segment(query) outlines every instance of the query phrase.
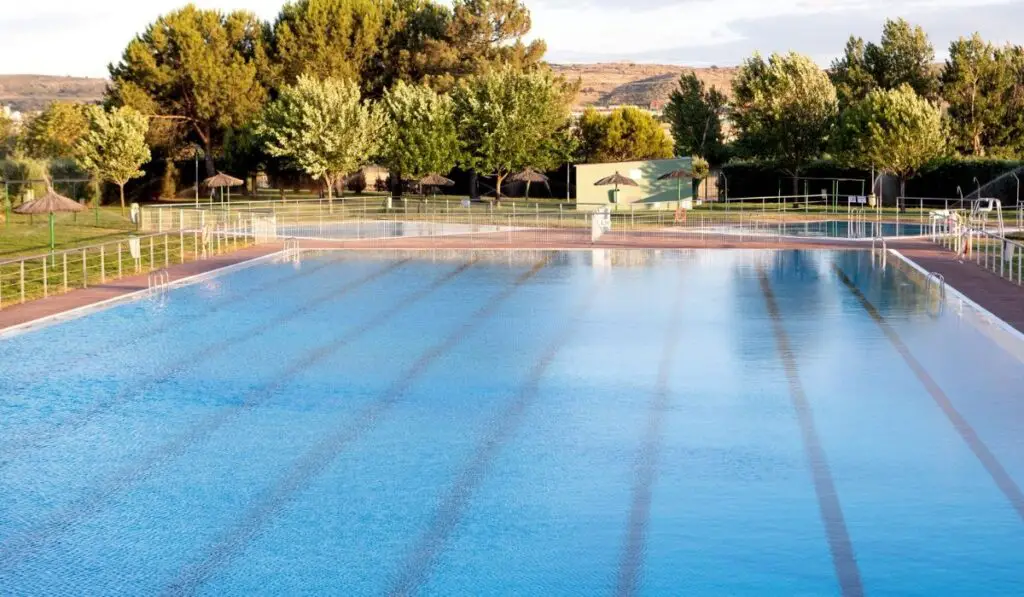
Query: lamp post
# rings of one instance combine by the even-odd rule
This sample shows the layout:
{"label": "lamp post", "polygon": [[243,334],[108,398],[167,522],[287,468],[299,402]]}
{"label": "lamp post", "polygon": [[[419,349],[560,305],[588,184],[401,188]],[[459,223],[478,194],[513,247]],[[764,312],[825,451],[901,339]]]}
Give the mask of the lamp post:
{"label": "lamp post", "polygon": [[198,150],[198,146],[194,146],[195,174],[195,208],[198,209],[199,207],[199,171]]}

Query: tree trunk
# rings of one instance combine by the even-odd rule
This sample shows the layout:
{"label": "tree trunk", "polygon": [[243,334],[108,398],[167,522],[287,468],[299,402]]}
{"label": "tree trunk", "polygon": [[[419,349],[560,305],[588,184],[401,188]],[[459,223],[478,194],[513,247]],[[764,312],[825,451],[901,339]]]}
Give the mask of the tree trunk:
{"label": "tree trunk", "polygon": [[898,212],[903,213],[905,210],[905,202],[906,176],[901,174],[900,179],[900,195],[897,199],[897,206]]}
{"label": "tree trunk", "polygon": [[208,177],[216,176],[216,170],[215,165],[212,154],[212,148],[209,142],[204,145],[204,157],[206,172]]}
{"label": "tree trunk", "polygon": [[120,200],[121,212],[122,217],[125,216],[126,209],[124,189],[124,183],[119,183]]}
{"label": "tree trunk", "polygon": [[334,177],[330,175],[325,174],[323,177],[326,185],[327,197],[329,200],[333,198]]}
{"label": "tree trunk", "polygon": [[504,174],[498,173],[496,176],[496,190],[495,188],[496,196],[496,202],[500,203],[502,196],[502,191],[501,189],[503,181],[508,174]]}
{"label": "tree trunk", "polygon": [[403,194],[403,188],[401,174],[400,170],[391,171],[391,193],[394,198],[400,199]]}

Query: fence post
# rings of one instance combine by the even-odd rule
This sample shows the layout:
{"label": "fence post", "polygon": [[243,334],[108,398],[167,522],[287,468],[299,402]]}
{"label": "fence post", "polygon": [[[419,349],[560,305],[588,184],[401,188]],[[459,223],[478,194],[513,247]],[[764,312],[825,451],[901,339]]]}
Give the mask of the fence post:
{"label": "fence post", "polygon": [[105,270],[105,246],[101,245],[100,247],[101,275],[101,283],[106,283]]}
{"label": "fence post", "polygon": [[42,259],[43,269],[43,282],[44,298],[48,296],[48,280],[47,263],[47,259],[45,255]]}
{"label": "fence post", "polygon": [[169,249],[169,236],[166,232],[164,235],[165,266],[165,268],[169,266],[170,262]]}
{"label": "fence post", "polygon": [[83,283],[83,288],[88,288],[87,267],[87,250],[83,248],[82,253],[82,261]]}
{"label": "fence post", "polygon": [[118,273],[118,277],[121,277],[123,275],[122,258],[122,244],[119,242],[117,245],[117,251]]}
{"label": "fence post", "polygon": [[20,302],[23,303],[25,302],[25,261],[21,259],[20,264]]}
{"label": "fence post", "polygon": [[185,263],[184,234],[183,230],[179,229],[179,244],[180,256],[179,254],[180,263]]}
{"label": "fence post", "polygon": [[150,236],[150,267],[151,269],[155,267],[155,256],[154,237]]}

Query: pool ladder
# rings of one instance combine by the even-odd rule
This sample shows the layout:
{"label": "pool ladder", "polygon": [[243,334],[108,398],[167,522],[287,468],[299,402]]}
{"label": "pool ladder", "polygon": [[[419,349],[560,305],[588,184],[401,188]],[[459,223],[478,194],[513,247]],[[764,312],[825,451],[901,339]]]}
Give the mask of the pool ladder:
{"label": "pool ladder", "polygon": [[290,237],[285,239],[284,243],[283,254],[284,259],[297,265],[300,263],[301,255],[301,250],[298,239]]}
{"label": "pool ladder", "polygon": [[147,283],[147,297],[151,300],[162,304],[166,302],[167,291],[170,284],[170,275],[166,269],[161,269],[149,273]]}
{"label": "pool ladder", "polygon": [[876,244],[880,243],[881,247],[880,260],[883,270],[886,266],[887,262],[887,245],[885,237],[878,233],[872,238],[871,254],[872,256],[872,263],[874,263],[874,259],[877,251]]}

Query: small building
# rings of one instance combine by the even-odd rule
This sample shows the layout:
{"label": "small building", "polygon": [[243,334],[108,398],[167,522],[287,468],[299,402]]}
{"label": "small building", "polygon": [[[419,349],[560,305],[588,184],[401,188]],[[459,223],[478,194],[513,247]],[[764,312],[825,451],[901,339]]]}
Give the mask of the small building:
{"label": "small building", "polygon": [[[594,164],[581,164],[576,166],[576,208],[581,211],[591,211],[601,207],[611,207],[614,211],[649,209],[676,209],[678,200],[682,199],[685,207],[692,202],[692,185],[691,178],[663,180],[657,180],[661,176],[674,170],[691,168],[691,158],[670,159]],[[616,172],[637,182],[638,186],[619,186],[616,200],[613,186],[595,186],[595,182]]]}

